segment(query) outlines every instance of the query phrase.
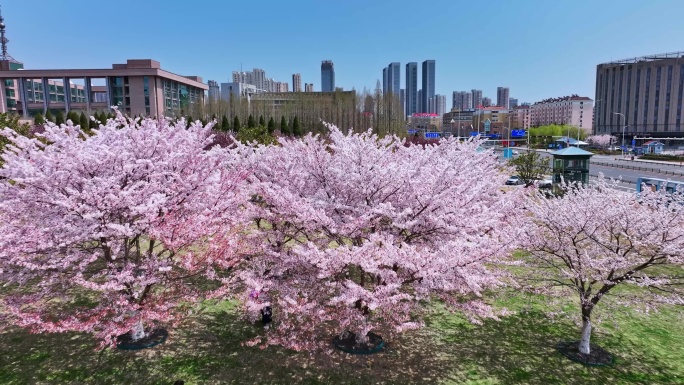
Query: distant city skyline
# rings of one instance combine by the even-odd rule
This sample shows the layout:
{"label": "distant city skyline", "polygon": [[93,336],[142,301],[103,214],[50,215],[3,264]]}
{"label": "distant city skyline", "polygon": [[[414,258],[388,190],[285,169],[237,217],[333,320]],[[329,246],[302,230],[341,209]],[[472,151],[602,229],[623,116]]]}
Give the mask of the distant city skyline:
{"label": "distant city skyline", "polygon": [[[486,3],[487,17],[464,17],[459,20],[459,30],[464,31],[457,50],[445,49],[446,39],[424,39],[425,34],[406,34],[403,26],[390,24],[374,30],[370,39],[365,28],[377,22],[375,15],[382,14],[388,21],[403,17],[407,9],[416,8],[415,3],[404,0],[395,0],[390,7],[382,3],[351,0],[346,2],[322,3],[313,0],[285,2],[263,1],[259,6],[273,14],[295,13],[306,22],[293,29],[288,19],[273,18],[256,30],[251,30],[249,38],[241,38],[253,21],[237,18],[228,23],[206,23],[203,28],[185,29],[172,37],[166,32],[178,30],[178,21],[187,17],[187,9],[150,2],[120,0],[114,10],[109,3],[74,0],[66,3],[43,0],[6,2],[1,5],[9,41],[9,53],[28,69],[71,68],[102,68],[129,58],[150,58],[162,62],[169,71],[179,74],[190,73],[222,83],[231,81],[231,68],[263,68],[273,79],[290,80],[293,73],[301,73],[303,83],[319,83],[321,60],[334,61],[336,88],[374,91],[378,80],[382,82],[380,69],[395,61],[404,64],[420,58],[430,58],[439,63],[435,81],[435,94],[450,95],[455,90],[481,89],[487,97],[496,98],[495,89],[505,83],[520,102],[533,102],[560,95],[575,94],[592,97],[595,93],[596,65],[608,61],[682,50],[684,46],[677,37],[684,36],[684,23],[663,23],[663,11],[672,16],[684,12],[684,3],[679,0],[600,2],[581,0],[570,2],[527,1],[523,4],[494,0]],[[78,29],[58,28],[48,23],[35,23],[35,9],[55,20],[93,20],[102,15],[116,16],[119,10],[134,9],[139,14],[156,14],[144,20],[144,29],[158,32],[140,37],[140,19],[122,16],[117,18],[117,34],[85,33]],[[454,14],[482,14],[482,5],[475,2],[458,3],[438,0],[430,4],[433,11],[426,33],[432,36],[451,36]],[[506,60],[492,60],[492,49],[483,49],[483,41],[474,31],[502,30],[511,31],[510,43],[496,47],[496,55]],[[194,13],[216,15],[229,13],[234,5],[212,2],[197,2],[192,9]],[[64,41],[78,41],[81,47],[98,47],[96,55],[91,49],[77,50],[64,55]],[[348,26],[343,34],[320,32]],[[648,25],[648,28],[624,28],[630,25]],[[408,89],[403,73],[401,88]],[[615,31],[620,31],[620,38],[615,40]]]}

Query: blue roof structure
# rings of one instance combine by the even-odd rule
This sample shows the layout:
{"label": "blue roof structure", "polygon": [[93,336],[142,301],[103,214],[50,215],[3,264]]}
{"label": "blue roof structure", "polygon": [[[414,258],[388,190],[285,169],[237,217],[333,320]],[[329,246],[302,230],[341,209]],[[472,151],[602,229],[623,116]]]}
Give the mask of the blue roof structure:
{"label": "blue roof structure", "polygon": [[577,147],[566,147],[566,148],[552,152],[551,153],[552,155],[571,156],[590,156],[594,155],[594,154],[588,151],[583,150]]}

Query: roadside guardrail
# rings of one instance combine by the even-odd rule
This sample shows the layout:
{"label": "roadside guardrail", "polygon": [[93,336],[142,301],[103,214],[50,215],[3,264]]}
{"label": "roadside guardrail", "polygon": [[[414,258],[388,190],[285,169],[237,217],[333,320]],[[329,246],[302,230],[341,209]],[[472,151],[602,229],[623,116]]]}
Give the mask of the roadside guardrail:
{"label": "roadside guardrail", "polygon": [[590,161],[590,164],[593,164],[603,166],[618,168],[628,169],[640,171],[644,171],[676,176],[684,176],[684,173],[659,169],[655,168],[636,166],[621,164],[607,163],[594,161]]}

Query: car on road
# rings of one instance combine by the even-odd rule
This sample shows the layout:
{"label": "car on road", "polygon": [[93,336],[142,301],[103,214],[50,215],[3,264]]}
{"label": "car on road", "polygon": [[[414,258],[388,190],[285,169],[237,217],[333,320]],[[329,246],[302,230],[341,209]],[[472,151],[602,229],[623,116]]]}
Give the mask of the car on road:
{"label": "car on road", "polygon": [[519,185],[523,184],[523,182],[520,178],[519,176],[512,176],[508,178],[508,180],[504,183],[507,185]]}
{"label": "car on road", "polygon": [[549,189],[553,187],[553,180],[549,177],[544,177],[543,179],[539,180],[538,185],[537,183],[538,188],[543,189]]}

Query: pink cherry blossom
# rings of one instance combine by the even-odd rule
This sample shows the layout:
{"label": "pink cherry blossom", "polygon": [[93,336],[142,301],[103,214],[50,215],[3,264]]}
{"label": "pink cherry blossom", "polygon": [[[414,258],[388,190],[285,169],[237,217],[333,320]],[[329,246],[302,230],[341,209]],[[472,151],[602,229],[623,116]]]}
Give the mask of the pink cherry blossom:
{"label": "pink cherry blossom", "polygon": [[[681,304],[683,298],[681,269],[684,263],[684,201],[681,194],[669,195],[665,191],[653,192],[648,189],[640,194],[622,192],[611,187],[610,183],[601,178],[595,185],[570,187],[563,197],[548,199],[536,197],[527,204],[530,215],[518,217],[524,231],[521,235],[522,243],[531,255],[525,260],[532,275],[529,280],[530,288],[553,295],[564,296],[578,295],[583,325],[580,351],[588,354],[592,325],[592,312],[599,303],[607,305],[616,304],[637,308],[652,309],[663,303]],[[625,285],[635,289],[624,290]]]}
{"label": "pink cherry blossom", "polygon": [[613,136],[606,134],[603,134],[599,135],[594,135],[587,137],[586,141],[593,145],[593,146],[600,147],[606,147],[610,146],[611,143],[617,143],[617,139]]}
{"label": "pink cherry blossom", "polygon": [[503,284],[497,264],[505,261],[517,244],[512,218],[517,212],[520,191],[503,188],[508,173],[488,151],[480,152],[477,141],[462,143],[447,138],[437,145],[407,146],[397,136],[380,138],[370,133],[346,134],[330,125],[330,137],[308,136],[300,140],[280,140],[280,146],[265,146],[241,150],[254,173],[249,178],[255,195],[251,207],[255,225],[252,234],[256,252],[239,271],[235,284],[245,289],[243,300],[250,319],[256,319],[259,308],[248,294],[253,290],[268,289],[273,310],[274,327],[268,332],[268,343],[299,349],[310,349],[329,342],[333,332],[353,331],[361,341],[370,330],[380,330],[384,335],[420,326],[424,305],[433,298],[442,298],[451,308],[463,311],[474,318],[495,316],[495,312],[482,298],[486,291]]}
{"label": "pink cherry blossom", "polygon": [[189,125],[183,120],[128,119],[118,113],[116,119],[109,120],[88,136],[77,126],[47,124],[41,141],[16,135],[7,128],[3,133],[12,143],[3,155],[4,164],[0,171],[0,279],[13,290],[3,298],[2,307],[10,322],[37,332],[82,331],[92,333],[107,344],[139,323],[174,323],[201,294],[191,280],[200,275],[215,277],[215,269],[231,268],[239,260],[242,204],[246,199],[241,188],[249,171],[237,163],[237,156],[227,149],[205,147],[212,142],[211,125],[204,127],[198,122]]}

